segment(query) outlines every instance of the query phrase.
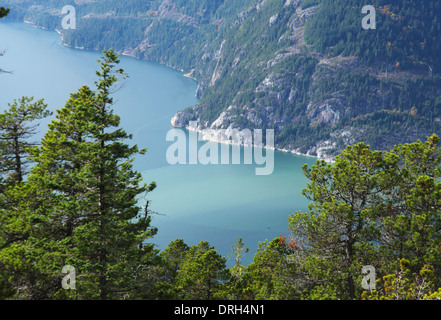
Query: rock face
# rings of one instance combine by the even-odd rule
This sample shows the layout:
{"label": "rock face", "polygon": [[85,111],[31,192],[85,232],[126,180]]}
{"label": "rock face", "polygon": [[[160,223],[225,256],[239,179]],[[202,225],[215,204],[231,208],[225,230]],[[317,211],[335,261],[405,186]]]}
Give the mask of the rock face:
{"label": "rock face", "polygon": [[197,22],[194,18],[179,12],[173,2],[168,0],[164,0],[159,7],[158,12],[159,10],[159,17],[162,18],[166,18],[175,21],[184,25],[195,26],[193,27],[198,27],[198,23]]}

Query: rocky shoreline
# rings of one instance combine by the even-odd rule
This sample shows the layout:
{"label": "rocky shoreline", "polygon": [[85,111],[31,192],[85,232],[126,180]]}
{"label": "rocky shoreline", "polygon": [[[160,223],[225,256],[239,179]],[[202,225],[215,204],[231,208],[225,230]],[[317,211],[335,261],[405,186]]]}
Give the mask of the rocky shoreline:
{"label": "rocky shoreline", "polygon": [[309,153],[303,153],[298,150],[292,150],[275,146],[274,147],[270,147],[266,145],[256,145],[252,140],[241,142],[243,143],[237,143],[229,139],[222,139],[224,136],[231,137],[230,133],[235,130],[241,131],[243,129],[237,129],[230,125],[230,127],[226,129],[220,129],[226,131],[226,135],[219,135],[219,128],[205,128],[205,129],[200,126],[194,127],[182,123],[180,117],[181,111],[171,119],[171,125],[175,128],[182,128],[192,132],[195,132],[199,134],[201,139],[208,142],[213,142],[222,144],[237,145],[245,147],[254,147],[272,150],[312,158],[319,160],[323,160],[329,163],[333,163],[335,160],[335,158],[329,156],[319,151],[317,155],[313,155]]}

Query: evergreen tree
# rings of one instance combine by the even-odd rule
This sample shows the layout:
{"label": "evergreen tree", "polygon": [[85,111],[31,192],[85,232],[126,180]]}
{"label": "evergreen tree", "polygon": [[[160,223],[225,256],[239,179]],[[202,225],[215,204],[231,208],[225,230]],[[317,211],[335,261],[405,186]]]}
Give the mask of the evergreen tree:
{"label": "evergreen tree", "polygon": [[[149,226],[151,220],[147,207],[143,210],[138,205],[141,196],[156,189],[155,182],[148,185],[142,184],[142,175],[132,169],[133,155],[144,154],[146,150],[139,150],[137,146],[130,147],[124,141],[132,137],[119,127],[120,118],[113,113],[110,92],[124,73],[122,69],[115,70],[115,66],[119,63],[118,56],[111,50],[103,52],[104,56],[100,61],[99,79],[96,92],[85,86],[71,96],[65,107],[57,112],[56,119],[49,126],[49,130],[43,139],[40,147],[33,149],[32,159],[36,164],[32,169],[29,178],[28,194],[41,219],[34,237],[30,239],[32,251],[39,257],[39,261],[35,262],[41,273],[53,278],[56,284],[49,296],[61,298],[102,299],[116,299],[133,295],[136,282],[137,274],[149,260],[148,255],[155,255],[151,245],[146,245],[145,240],[154,235],[157,230]],[[60,274],[64,265],[75,266],[77,277],[77,290],[69,291],[61,289]]]}
{"label": "evergreen tree", "polygon": [[375,264],[375,240],[379,240],[375,213],[382,202],[381,184],[378,178],[387,164],[383,158],[382,152],[372,150],[367,146],[361,143],[348,148],[338,157],[333,165],[320,161],[311,169],[304,167],[306,176],[311,180],[304,192],[305,197],[313,201],[306,213],[298,212],[290,217],[290,228],[293,233],[305,241],[308,253],[304,265],[310,269],[312,278],[317,279],[317,287],[330,288],[337,293],[336,298],[345,299],[356,299],[357,287],[356,281],[363,265]]}
{"label": "evergreen tree", "polygon": [[35,122],[51,115],[50,111],[46,110],[47,105],[41,100],[33,103],[33,98],[23,97],[18,100],[14,100],[13,104],[9,104],[9,109],[0,114],[0,148],[1,152],[0,159],[0,169],[2,174],[7,176],[7,180],[11,180],[14,182],[19,182],[23,181],[23,177],[28,173],[26,166],[29,162],[27,159],[29,155],[29,149],[37,144],[28,140],[36,134],[36,130],[38,126]]}
{"label": "evergreen tree", "polygon": [[36,144],[30,141],[35,134],[38,126],[37,120],[49,116],[50,112],[46,110],[46,104],[41,100],[33,103],[33,98],[24,97],[9,104],[9,108],[0,114],[0,171],[1,175],[0,192],[0,296],[7,297],[13,296],[16,290],[24,287],[28,287],[35,275],[31,264],[27,264],[25,256],[25,244],[31,233],[33,222],[33,217],[25,200],[27,196],[24,178],[27,172],[29,149]]}
{"label": "evergreen tree", "polygon": [[247,299],[262,300],[286,300],[299,299],[302,288],[301,282],[299,282],[300,274],[298,266],[295,260],[292,256],[293,250],[286,241],[285,237],[280,237],[268,242],[259,243],[259,247],[252,263],[247,267],[245,275],[243,277],[245,284],[241,282],[243,298]]}
{"label": "evergreen tree", "polygon": [[186,253],[185,258],[181,265],[177,275],[176,284],[182,289],[180,293],[181,297],[185,299],[196,300],[209,300],[218,298],[217,295],[222,282],[227,279],[226,259],[218,254],[213,247],[211,247],[207,241],[201,241],[198,245],[190,248]]}
{"label": "evergreen tree", "polygon": [[156,271],[158,279],[156,286],[155,299],[180,299],[182,289],[177,282],[178,273],[182,266],[187,256],[190,247],[185,243],[183,239],[177,239],[169,244],[167,248],[160,253],[161,260]]}
{"label": "evergreen tree", "polygon": [[386,275],[382,279],[378,279],[376,284],[381,286],[380,287],[369,292],[364,292],[362,296],[365,300],[441,300],[441,289],[434,284],[438,282],[432,266],[426,265],[418,272],[412,272],[409,267],[409,261],[405,259],[400,259],[400,269],[393,274]]}
{"label": "evergreen tree", "polygon": [[[389,258],[391,265],[385,272],[392,272],[400,269],[400,263],[403,258],[408,262],[407,266],[412,272],[417,273],[428,265],[433,266],[433,271],[437,279],[441,279],[441,248],[439,247],[441,226],[441,183],[439,179],[441,175],[440,167],[441,159],[441,149],[439,136],[430,136],[425,143],[420,141],[410,144],[401,145],[394,148],[391,153],[398,161],[399,165],[394,167],[389,179],[393,181],[394,187],[384,192],[384,207],[382,217],[382,236],[381,240],[383,251],[383,255]],[[441,281],[437,280],[436,285],[441,285]]]}
{"label": "evergreen tree", "polygon": [[[249,252],[249,248],[246,248],[242,238],[236,238],[236,244],[231,246],[231,250],[233,251],[234,262],[234,266],[228,270],[229,272],[229,277],[228,281],[223,284],[221,295],[229,300],[238,300],[246,298],[248,285],[246,274],[247,268],[242,265],[242,261],[243,255]],[[231,258],[231,253],[228,257]]]}
{"label": "evergreen tree", "polygon": [[[399,145],[391,151],[373,151],[367,146],[361,143],[347,148],[336,160],[333,165],[320,161],[311,169],[305,168],[305,173],[311,181],[304,193],[312,202],[307,213],[298,212],[290,217],[290,228],[294,234],[306,243],[302,253],[301,268],[307,271],[311,288],[308,295],[310,299],[320,298],[335,299],[352,299],[361,298],[361,268],[370,264],[376,268],[378,276],[386,276],[383,286],[396,285],[402,275],[417,274],[425,270],[431,270],[431,286],[439,288],[441,269],[440,263],[441,251],[439,246],[441,226],[440,209],[441,189],[439,164],[441,159],[440,139],[434,135],[424,143],[420,141],[410,144]],[[406,261],[406,271],[402,270],[402,261]],[[413,289],[415,284],[409,283]]]}

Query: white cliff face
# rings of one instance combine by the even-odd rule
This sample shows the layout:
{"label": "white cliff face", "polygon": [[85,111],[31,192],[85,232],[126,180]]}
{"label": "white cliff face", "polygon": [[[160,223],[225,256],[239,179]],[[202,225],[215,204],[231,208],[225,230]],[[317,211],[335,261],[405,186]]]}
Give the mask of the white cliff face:
{"label": "white cliff face", "polygon": [[333,109],[333,105],[329,101],[325,101],[314,105],[310,104],[308,107],[309,112],[308,113],[308,117],[312,123],[323,123],[333,125],[337,123],[340,119],[340,112]]}
{"label": "white cliff face", "polygon": [[173,127],[184,128],[187,126],[193,114],[183,111],[178,113],[171,119],[171,124]]}
{"label": "white cliff face", "polygon": [[285,1],[284,7],[293,6],[297,8],[301,2],[304,0],[286,0],[286,3]]}
{"label": "white cliff face", "polygon": [[221,65],[220,62],[222,59],[222,55],[224,47],[226,43],[226,40],[224,40],[221,44],[220,48],[215,54],[214,60],[218,60],[217,61],[216,67],[214,71],[211,79],[210,84],[211,87],[215,85],[217,81],[218,80],[219,80],[222,75],[223,70]]}
{"label": "white cliff face", "polygon": [[311,7],[304,10],[302,10],[298,9],[297,14],[293,16],[292,20],[289,23],[289,27],[293,29],[294,30],[296,29],[303,28],[305,22],[317,11],[318,7],[319,6],[314,6],[316,7]]}
{"label": "white cliff face", "polygon": [[270,89],[271,89],[278,85],[277,84],[275,81],[275,76],[274,74],[270,74],[270,75],[266,77],[262,83],[257,87],[255,91],[256,93],[260,92],[267,91]]}
{"label": "white cliff face", "polygon": [[228,128],[224,129],[202,129],[198,130],[202,139],[206,141],[210,141],[219,143],[237,145],[251,147],[254,145],[253,140],[253,136],[251,130],[246,130],[248,129],[242,130],[236,129],[232,124]]}
{"label": "white cliff face", "polygon": [[237,108],[236,106],[230,106],[226,111],[222,112],[220,116],[211,124],[210,129],[216,130],[217,129],[222,129],[224,124],[225,123],[230,120],[232,119],[232,115],[231,111]]}
{"label": "white cliff face", "polygon": [[264,6],[267,0],[262,0],[256,5],[256,9],[259,10]]}
{"label": "white cliff face", "polygon": [[337,143],[329,141],[320,141],[316,143],[316,146],[309,149],[306,155],[310,156],[314,156],[320,159],[324,159],[328,162],[330,162],[334,161],[334,157],[332,157],[328,155],[328,151],[333,150],[337,147]]}
{"label": "white cliff face", "polygon": [[195,27],[199,27],[195,19],[194,18],[184,14],[180,13],[176,8],[175,4],[168,0],[164,0],[160,6],[158,10],[159,12],[159,17],[163,18],[167,18],[182,24],[191,26]]}
{"label": "white cliff face", "polygon": [[277,14],[273,15],[270,19],[269,22],[269,26],[271,27],[277,23],[279,16],[278,12]]}

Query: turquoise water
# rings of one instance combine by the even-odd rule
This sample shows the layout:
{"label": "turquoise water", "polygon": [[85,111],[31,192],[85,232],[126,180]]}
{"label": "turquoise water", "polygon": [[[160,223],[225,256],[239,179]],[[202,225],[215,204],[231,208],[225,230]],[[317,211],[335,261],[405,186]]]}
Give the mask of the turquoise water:
{"label": "turquoise water", "polygon": [[[170,120],[176,112],[197,103],[195,96],[197,85],[195,81],[184,77],[182,73],[158,64],[121,56],[121,66],[130,75],[115,94],[115,112],[121,116],[121,126],[127,131],[134,134],[133,142],[142,148],[148,147],[147,155],[136,158],[135,168],[142,173],[146,182],[156,181],[159,187],[149,195],[152,210],[160,214],[153,217],[153,225],[160,229],[152,242],[162,249],[175,239],[182,238],[191,246],[205,239],[226,257],[231,251],[230,246],[236,243],[236,237],[242,237],[250,252],[244,259],[244,263],[251,262],[259,241],[270,240],[282,234],[288,234],[288,216],[298,210],[305,210],[309,202],[300,194],[307,182],[302,170],[303,163],[314,164],[314,159],[275,151],[274,172],[268,176],[255,176],[256,165],[168,165],[165,152],[173,143],[165,141],[167,133],[171,128]],[[7,50],[6,54],[0,58],[0,68],[13,71],[13,74],[0,74],[0,109],[5,109],[8,103],[24,95],[45,98],[51,111],[63,107],[70,94],[83,85],[93,86],[100,53],[70,49],[60,45],[60,36],[54,32],[37,29],[25,24],[15,23],[0,23],[0,50]],[[43,136],[50,118],[43,122],[39,136]]]}

